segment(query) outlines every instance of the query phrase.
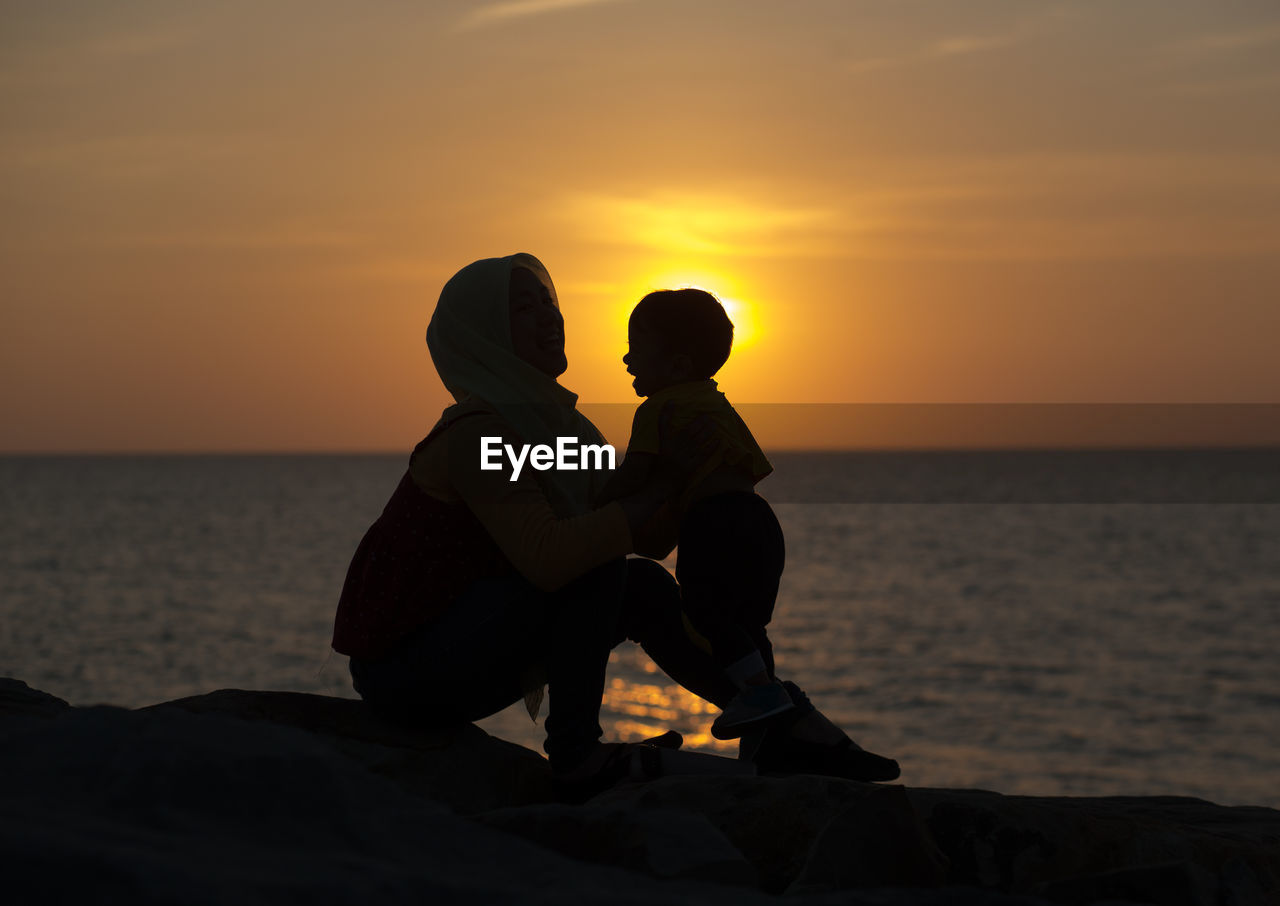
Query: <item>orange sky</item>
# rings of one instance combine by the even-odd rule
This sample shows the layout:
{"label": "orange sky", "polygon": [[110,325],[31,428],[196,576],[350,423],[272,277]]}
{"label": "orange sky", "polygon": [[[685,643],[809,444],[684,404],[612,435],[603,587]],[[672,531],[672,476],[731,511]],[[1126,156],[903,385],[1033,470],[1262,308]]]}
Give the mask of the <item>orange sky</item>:
{"label": "orange sky", "polygon": [[[1117,4],[970,0],[720,0],[512,0],[506,3],[152,2],[6,4],[0,12],[0,426],[0,451],[408,450],[447,400],[428,359],[422,332],[443,281],[474,258],[529,250],[550,266],[566,316],[570,369],[562,381],[589,403],[635,403],[622,365],[626,310],[649,288],[696,282],[733,301],[741,341],[719,379],[739,403],[1280,403],[1280,9],[1266,3],[1138,0]],[[818,423],[772,445],[830,444]],[[1246,440],[1210,418],[1202,442]]]}

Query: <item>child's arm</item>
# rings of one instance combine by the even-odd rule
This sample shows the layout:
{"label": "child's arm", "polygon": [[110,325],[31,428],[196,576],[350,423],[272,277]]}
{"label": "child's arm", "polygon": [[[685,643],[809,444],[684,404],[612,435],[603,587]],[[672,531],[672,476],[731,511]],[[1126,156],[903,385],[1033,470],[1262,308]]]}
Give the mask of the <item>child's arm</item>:
{"label": "child's arm", "polygon": [[656,458],[655,454],[631,452],[625,455],[623,462],[606,483],[594,502],[595,507],[600,507],[610,502],[638,493],[648,481]]}

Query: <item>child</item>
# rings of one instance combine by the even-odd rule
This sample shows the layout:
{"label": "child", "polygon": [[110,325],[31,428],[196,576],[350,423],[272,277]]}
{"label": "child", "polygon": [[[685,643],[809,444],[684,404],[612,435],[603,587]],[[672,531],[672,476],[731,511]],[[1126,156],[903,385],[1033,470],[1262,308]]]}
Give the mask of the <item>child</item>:
{"label": "child", "polygon": [[719,739],[736,738],[793,708],[791,697],[774,675],[772,649],[765,628],[771,618],[784,562],[784,537],[771,507],[752,488],[773,470],[749,430],[711,378],[729,357],[733,326],[716,297],[700,289],[660,290],[644,297],[632,312],[629,324],[629,352],[623,358],[637,395],[647,398],[636,411],[624,462],[604,491],[605,499],[625,495],[632,485],[640,485],[658,464],[660,414],[667,430],[677,431],[699,416],[713,423],[718,433],[718,450],[690,477],[674,506],[679,532],[676,576],[681,588],[683,610],[695,630],[709,642],[716,661],[739,691],[712,725],[712,734]]}

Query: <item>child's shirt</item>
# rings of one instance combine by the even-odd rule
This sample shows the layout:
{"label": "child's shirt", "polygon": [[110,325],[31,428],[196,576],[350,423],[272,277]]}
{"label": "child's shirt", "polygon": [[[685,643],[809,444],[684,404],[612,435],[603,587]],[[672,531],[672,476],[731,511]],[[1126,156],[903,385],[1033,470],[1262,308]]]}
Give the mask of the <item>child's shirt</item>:
{"label": "child's shirt", "polygon": [[713,380],[708,379],[674,385],[650,395],[636,410],[627,452],[659,454],[659,415],[668,403],[673,403],[669,427],[670,431],[679,431],[699,415],[708,415],[722,436],[719,448],[691,478],[683,494],[686,500],[699,483],[719,467],[745,464],[754,482],[758,482],[772,472],[773,468],[746,425]]}

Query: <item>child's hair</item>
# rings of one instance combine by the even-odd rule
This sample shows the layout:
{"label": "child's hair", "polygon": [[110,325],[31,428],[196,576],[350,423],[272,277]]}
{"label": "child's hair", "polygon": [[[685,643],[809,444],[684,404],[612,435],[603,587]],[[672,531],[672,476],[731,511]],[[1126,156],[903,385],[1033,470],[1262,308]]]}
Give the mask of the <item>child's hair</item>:
{"label": "child's hair", "polygon": [[697,378],[711,378],[723,365],[729,356],[733,334],[733,325],[720,302],[710,293],[700,289],[687,288],[674,290],[659,290],[646,295],[634,308],[630,319],[637,319],[660,336],[669,352],[688,355]]}

